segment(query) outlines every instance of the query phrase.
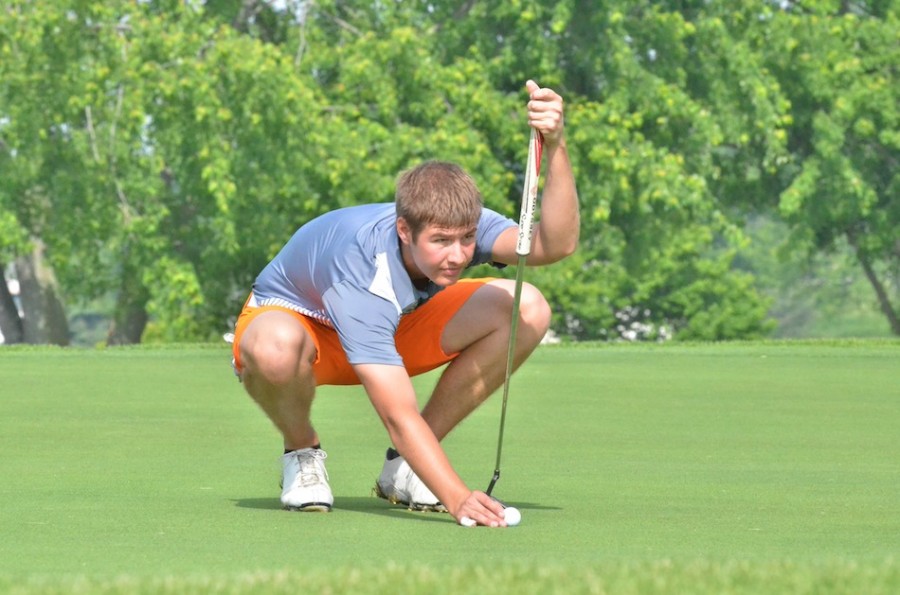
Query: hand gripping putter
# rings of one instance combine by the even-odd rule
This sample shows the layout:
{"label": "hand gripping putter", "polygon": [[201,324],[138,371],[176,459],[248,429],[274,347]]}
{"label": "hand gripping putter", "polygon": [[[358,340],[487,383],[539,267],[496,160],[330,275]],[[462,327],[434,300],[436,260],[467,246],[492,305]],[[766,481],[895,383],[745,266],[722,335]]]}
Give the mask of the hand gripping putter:
{"label": "hand gripping putter", "polygon": [[500,466],[510,380],[513,367],[521,297],[526,259],[531,252],[534,212],[536,205],[543,141],[543,136],[532,127],[531,131],[518,229],[518,235],[516,247],[517,263],[508,352],[503,390],[500,423],[495,468],[492,478],[485,493],[489,496],[500,477]]}

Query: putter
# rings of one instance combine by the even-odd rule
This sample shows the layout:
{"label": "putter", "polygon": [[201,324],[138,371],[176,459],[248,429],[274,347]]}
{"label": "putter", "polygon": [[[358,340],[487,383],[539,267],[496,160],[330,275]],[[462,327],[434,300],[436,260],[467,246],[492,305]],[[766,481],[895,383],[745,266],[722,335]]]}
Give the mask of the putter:
{"label": "putter", "polygon": [[494,474],[485,493],[490,496],[500,476],[500,467],[510,380],[514,363],[514,355],[519,317],[520,303],[526,258],[531,252],[534,213],[537,198],[538,182],[540,172],[543,137],[532,127],[530,138],[519,222],[516,248],[517,262],[510,334],[502,399],[500,423]]}

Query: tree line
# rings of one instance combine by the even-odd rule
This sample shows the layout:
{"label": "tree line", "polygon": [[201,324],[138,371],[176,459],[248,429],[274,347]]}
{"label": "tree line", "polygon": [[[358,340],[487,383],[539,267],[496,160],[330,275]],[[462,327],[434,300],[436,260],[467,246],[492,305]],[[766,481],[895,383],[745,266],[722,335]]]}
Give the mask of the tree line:
{"label": "tree line", "polygon": [[734,256],[747,241],[745,222],[760,214],[787,222],[789,249],[812,255],[849,243],[894,334],[900,335],[897,281],[900,277],[900,83],[900,1],[727,1],[536,0],[485,1],[233,0],[6,1],[0,13],[0,269],[17,277],[21,288],[22,317],[5,284],[0,282],[0,329],[8,342],[67,343],[67,305],[112,294],[115,305],[106,343],[207,340],[227,330],[257,273],[300,224],[328,210],[362,202],[391,201],[396,174],[424,159],[456,160],[475,177],[489,207],[517,217],[528,132],[522,108],[527,78],[557,89],[567,100],[567,136],[582,205],[582,246],[574,258],[528,274],[554,305],[554,331],[575,339],[722,339],[762,337],[772,330],[768,301]]}

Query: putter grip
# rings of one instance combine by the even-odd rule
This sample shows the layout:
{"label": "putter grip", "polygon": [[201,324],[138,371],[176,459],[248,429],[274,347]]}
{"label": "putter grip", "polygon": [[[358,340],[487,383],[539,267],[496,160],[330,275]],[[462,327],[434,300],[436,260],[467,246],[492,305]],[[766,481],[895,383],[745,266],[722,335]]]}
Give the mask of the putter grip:
{"label": "putter grip", "polygon": [[529,146],[522,199],[517,237],[516,252],[519,256],[527,256],[531,250],[534,216],[537,198],[538,185],[541,163],[542,143],[543,139],[540,133],[532,128],[530,135]]}

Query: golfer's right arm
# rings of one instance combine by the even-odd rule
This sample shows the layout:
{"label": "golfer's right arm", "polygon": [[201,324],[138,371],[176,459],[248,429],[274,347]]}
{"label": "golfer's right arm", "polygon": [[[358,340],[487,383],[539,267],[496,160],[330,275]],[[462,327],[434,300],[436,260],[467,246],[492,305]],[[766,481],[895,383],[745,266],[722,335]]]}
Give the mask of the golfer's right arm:
{"label": "golfer's right arm", "polygon": [[502,506],[484,493],[470,490],[456,473],[434,434],[420,414],[413,386],[405,369],[400,366],[373,364],[361,364],[353,366],[371,401],[387,430],[394,446],[406,460],[412,469],[457,520],[468,517],[483,525],[503,525]]}

